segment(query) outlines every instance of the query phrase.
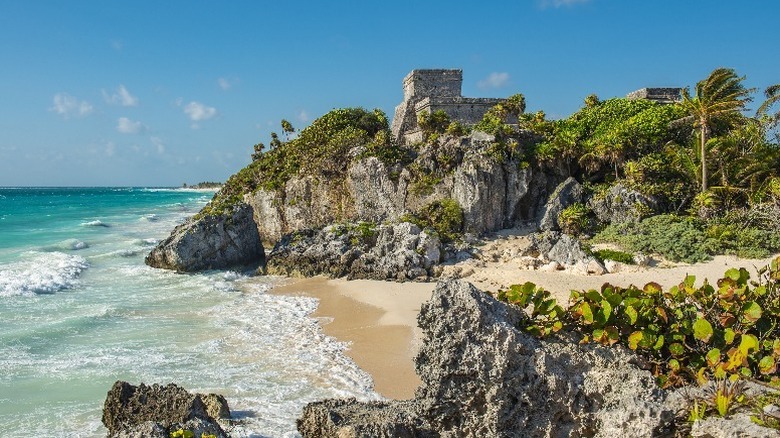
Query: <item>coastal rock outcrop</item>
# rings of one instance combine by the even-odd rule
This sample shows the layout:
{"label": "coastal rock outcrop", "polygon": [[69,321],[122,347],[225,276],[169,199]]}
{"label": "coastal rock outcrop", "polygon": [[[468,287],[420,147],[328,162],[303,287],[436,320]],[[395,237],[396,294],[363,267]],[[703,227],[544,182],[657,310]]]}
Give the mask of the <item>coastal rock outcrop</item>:
{"label": "coastal rock outcrop", "polygon": [[606,269],[602,263],[591,255],[588,255],[582,247],[581,243],[576,237],[563,233],[550,231],[552,232],[535,233],[530,236],[530,244],[523,250],[522,255],[532,257],[539,260],[541,264],[545,264],[553,262],[557,263],[562,269],[571,269],[579,272],[583,274],[591,274],[600,275],[605,273]]}
{"label": "coastal rock outcrop", "polygon": [[542,231],[556,231],[560,230],[560,226],[558,222],[558,218],[561,212],[566,208],[575,203],[583,201],[584,194],[582,186],[573,177],[569,177],[556,187],[556,188],[550,196],[547,202],[537,215],[537,226]]}
{"label": "coastal rock outcrop", "polygon": [[172,432],[184,429],[193,432],[195,437],[201,437],[204,433],[214,435],[219,438],[227,438],[228,436],[216,420],[230,418],[230,413],[226,400],[219,394],[193,394],[174,384],[163,386],[155,384],[150,386],[143,384],[135,386],[123,381],[117,381],[108,393],[104,405],[102,421],[108,430],[107,436],[111,438],[168,438]]}
{"label": "coastal rock outcrop", "polygon": [[443,248],[438,238],[413,224],[405,222],[397,224],[376,226],[367,222],[356,224],[346,224],[332,225],[319,230],[302,230],[287,235],[280,240],[268,256],[267,270],[269,274],[300,276],[328,275],[332,277],[346,277],[350,279],[405,280],[425,280],[433,275],[431,268],[442,260]]}
{"label": "coastal rock outcrop", "polygon": [[[423,343],[416,359],[416,369],[423,382],[412,401],[390,402],[382,405],[333,401],[307,406],[299,423],[299,431],[306,437],[369,436],[348,431],[366,430],[366,418],[383,417],[382,430],[405,430],[406,436],[477,437],[588,437],[640,437],[665,436],[673,423],[674,412],[666,404],[666,393],[657,387],[651,374],[638,366],[636,356],[622,348],[609,348],[591,344],[581,345],[565,336],[555,340],[541,341],[517,328],[527,317],[520,309],[501,303],[463,280],[450,280],[438,284],[431,298],[423,307],[418,320],[424,334]],[[388,409],[400,410],[403,415],[381,415]]]}
{"label": "coastal rock outcrop", "polygon": [[196,215],[174,229],[170,236],[158,244],[145,259],[146,264],[153,267],[170,269],[182,272],[190,272],[211,269],[219,269],[240,266],[257,266],[264,262],[264,251],[253,216],[253,208],[245,203],[240,203],[224,214],[208,214]]}
{"label": "coastal rock outcrop", "polygon": [[588,204],[595,214],[599,221],[603,223],[615,224],[629,222],[637,222],[654,210],[657,206],[657,202],[654,198],[646,196],[621,184],[617,184],[609,188],[607,192],[599,196],[595,196],[589,200]]}

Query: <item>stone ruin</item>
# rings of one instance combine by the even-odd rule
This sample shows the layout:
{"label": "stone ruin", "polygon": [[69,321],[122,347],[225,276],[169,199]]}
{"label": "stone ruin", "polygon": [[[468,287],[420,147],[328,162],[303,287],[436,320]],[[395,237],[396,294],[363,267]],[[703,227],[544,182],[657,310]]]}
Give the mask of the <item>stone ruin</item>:
{"label": "stone ruin", "polygon": [[418,125],[418,115],[423,112],[431,113],[440,110],[448,114],[451,120],[467,125],[472,125],[478,123],[489,109],[506,99],[494,98],[470,98],[461,96],[462,76],[462,69],[417,69],[409,73],[403,80],[404,100],[396,108],[392,126],[392,133],[395,139],[403,144],[410,144],[415,142],[422,141],[422,133]]}
{"label": "stone ruin", "polygon": [[[404,100],[396,107],[392,125],[392,132],[394,139],[402,144],[409,144],[422,141],[423,137],[418,124],[418,116],[424,112],[430,113],[440,110],[445,112],[452,120],[467,125],[477,124],[489,109],[505,100],[500,98],[471,98],[461,96],[462,78],[462,69],[417,69],[410,72],[403,80]],[[630,93],[626,97],[630,99],[645,99],[664,104],[670,104],[682,101],[681,88],[643,88]]]}
{"label": "stone ruin", "polygon": [[654,101],[663,104],[673,104],[682,101],[682,88],[643,88],[629,93],[626,97],[629,99],[645,99]]}

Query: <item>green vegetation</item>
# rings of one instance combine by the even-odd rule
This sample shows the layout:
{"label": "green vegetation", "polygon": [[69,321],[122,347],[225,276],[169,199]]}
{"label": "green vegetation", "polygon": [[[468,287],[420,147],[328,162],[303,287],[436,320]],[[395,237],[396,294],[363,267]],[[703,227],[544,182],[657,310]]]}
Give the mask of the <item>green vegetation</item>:
{"label": "green vegetation", "polygon": [[608,260],[612,260],[618,262],[631,265],[635,264],[634,259],[632,254],[625,252],[616,250],[608,249],[600,249],[602,250],[593,251],[592,254],[598,259],[602,261]]}
{"label": "green vegetation", "polygon": [[590,211],[583,203],[575,203],[561,211],[558,217],[558,222],[561,229],[564,233],[575,235],[579,235],[590,227]]}
{"label": "green vegetation", "polygon": [[[344,180],[348,166],[351,161],[349,151],[357,147],[364,147],[360,157],[375,156],[389,164],[408,162],[409,151],[392,143],[387,116],[381,110],[367,111],[360,107],[334,110],[317,119],[309,126],[298,132],[284,119],[280,125],[288,141],[282,141],[276,133],[272,133],[271,149],[266,151],[262,142],[254,146],[253,162],[232,176],[201,214],[220,215],[226,212],[242,199],[244,194],[251,193],[260,188],[270,191],[281,191],[289,179],[302,174],[316,176],[333,181]],[[297,132],[297,137],[290,138]]]}
{"label": "green vegetation", "polygon": [[[649,283],[642,289],[633,286],[622,288],[605,284],[600,290],[572,291],[570,305],[565,310],[544,290],[531,283],[511,286],[509,290],[499,292],[497,298],[523,308],[532,307],[529,319],[523,325],[523,329],[538,336],[545,336],[563,329],[575,331],[583,336],[582,342],[595,342],[604,345],[621,344],[643,356],[652,364],[652,371],[663,387],[679,386],[697,382],[701,384],[713,379],[753,378],[768,381],[777,381],[777,364],[780,359],[780,257],[759,272],[759,278],[752,283],[746,269],[730,269],[713,286],[706,281],[697,287],[693,276],[686,277],[681,284],[664,291],[657,283]],[[716,386],[714,407],[724,416],[738,393],[734,386]]]}
{"label": "green vegetation", "polygon": [[434,201],[424,206],[418,211],[412,214],[407,214],[401,217],[400,221],[413,223],[422,229],[432,229],[438,234],[442,242],[446,243],[455,241],[461,238],[464,224],[463,211],[457,201],[446,197],[445,199]]}

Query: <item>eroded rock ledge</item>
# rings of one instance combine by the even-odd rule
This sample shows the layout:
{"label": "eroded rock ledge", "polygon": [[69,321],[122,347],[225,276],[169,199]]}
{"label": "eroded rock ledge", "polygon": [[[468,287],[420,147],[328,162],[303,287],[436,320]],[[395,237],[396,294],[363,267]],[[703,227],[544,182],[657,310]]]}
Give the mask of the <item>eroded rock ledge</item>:
{"label": "eroded rock ledge", "polygon": [[170,269],[182,272],[192,272],[210,269],[222,269],[234,267],[257,267],[265,262],[264,250],[253,217],[253,208],[241,202],[231,210],[220,215],[196,215],[174,229],[169,237],[157,245],[145,259],[147,265],[158,268]]}
{"label": "eroded rock ledge", "polygon": [[155,384],[150,386],[143,384],[135,386],[123,381],[117,381],[108,393],[104,406],[102,421],[108,430],[108,438],[168,438],[171,433],[182,429],[192,431],[197,438],[205,434],[214,435],[218,438],[227,438],[228,436],[217,421],[231,417],[227,402],[223,396],[216,394],[193,394],[174,384],[163,386]]}
{"label": "eroded rock ledge", "polygon": [[308,405],[297,425],[303,437],[464,437],[587,437],[637,437],[668,436],[673,425],[675,410],[667,401],[667,394],[657,387],[651,374],[638,366],[636,356],[624,349],[578,344],[572,338],[541,342],[516,327],[527,316],[519,310],[499,302],[465,281],[451,280],[438,284],[430,301],[423,306],[418,321],[424,332],[424,341],[416,360],[416,369],[423,382],[412,401],[362,403],[354,401],[326,401]]}

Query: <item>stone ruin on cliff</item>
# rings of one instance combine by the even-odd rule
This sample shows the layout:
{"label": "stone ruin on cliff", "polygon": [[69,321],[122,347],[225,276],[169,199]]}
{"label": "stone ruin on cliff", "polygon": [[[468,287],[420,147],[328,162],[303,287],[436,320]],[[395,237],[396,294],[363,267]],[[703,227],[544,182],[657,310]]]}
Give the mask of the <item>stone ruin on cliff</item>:
{"label": "stone ruin on cliff", "polygon": [[[479,122],[488,110],[506,99],[496,98],[473,98],[461,96],[462,78],[462,69],[417,69],[410,72],[403,80],[404,100],[396,107],[392,125],[393,138],[403,144],[409,144],[422,141],[423,136],[418,124],[418,117],[422,112],[432,113],[440,110],[445,112],[451,120],[467,125],[473,125]],[[648,99],[664,104],[668,104],[681,101],[681,88],[642,88],[626,95],[630,99]]]}
{"label": "stone ruin on cliff", "polygon": [[505,100],[498,98],[470,98],[461,96],[462,76],[462,69],[417,69],[409,73],[403,80],[404,100],[396,108],[392,126],[392,132],[395,139],[404,144],[409,144],[422,140],[422,133],[417,122],[419,114],[425,112],[431,113],[440,110],[448,114],[451,120],[470,125],[478,123],[488,109]]}

